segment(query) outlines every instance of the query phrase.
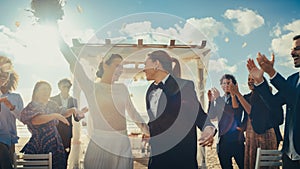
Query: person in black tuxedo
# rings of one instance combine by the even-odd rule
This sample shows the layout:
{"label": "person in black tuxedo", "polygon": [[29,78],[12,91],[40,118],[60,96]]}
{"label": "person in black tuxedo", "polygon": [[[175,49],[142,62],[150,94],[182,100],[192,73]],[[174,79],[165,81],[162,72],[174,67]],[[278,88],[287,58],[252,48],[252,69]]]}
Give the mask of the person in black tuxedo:
{"label": "person in black tuxedo", "polygon": [[[70,96],[69,92],[72,85],[71,81],[69,79],[65,78],[61,79],[58,83],[58,87],[60,91],[61,92],[57,95],[52,97],[49,99],[55,102],[60,106],[67,108],[67,109],[72,108],[78,108],[77,101],[78,100]],[[81,115],[77,114],[68,114],[68,117],[66,117],[70,125],[67,125],[61,122],[57,125],[57,128],[60,135],[65,149],[66,155],[66,161],[67,163],[68,159],[71,149],[72,128],[72,116],[73,116],[75,121],[77,122],[85,116],[82,113]]]}
{"label": "person in black tuxedo", "polygon": [[[167,169],[165,168],[180,169],[184,168],[193,169],[197,169],[198,166],[196,158],[197,148],[197,141],[196,126],[203,130],[200,140],[200,145],[205,146],[211,146],[213,142],[213,138],[216,131],[215,127],[210,123],[197,98],[193,81],[178,78],[180,75],[180,68],[178,60],[170,57],[168,53],[162,50],[157,50],[147,55],[144,71],[148,81],[155,80],[149,87],[146,94],[146,104],[149,121],[150,138],[149,142],[151,147],[151,156],[149,160],[148,167],[150,169]],[[175,62],[176,66],[172,70],[172,63]]]}
{"label": "person in black tuxedo", "polygon": [[[299,82],[300,84],[299,72],[294,73],[286,79],[278,72],[274,69],[274,65],[275,57],[273,53],[270,61],[265,55],[258,52],[257,61],[261,69],[257,67],[252,59],[248,59],[247,66],[250,73],[257,83],[255,88],[261,95],[264,101],[270,106],[274,106],[274,104],[286,104],[286,113],[284,133],[284,138],[282,151],[283,153],[283,169],[300,169],[300,104],[300,91]],[[294,66],[299,69],[300,65],[300,35],[298,35],[293,38],[293,45],[291,51],[291,55],[294,61]],[[274,95],[271,93],[266,82],[263,78],[263,73],[265,72],[268,74],[271,80],[271,84],[279,91]]]}

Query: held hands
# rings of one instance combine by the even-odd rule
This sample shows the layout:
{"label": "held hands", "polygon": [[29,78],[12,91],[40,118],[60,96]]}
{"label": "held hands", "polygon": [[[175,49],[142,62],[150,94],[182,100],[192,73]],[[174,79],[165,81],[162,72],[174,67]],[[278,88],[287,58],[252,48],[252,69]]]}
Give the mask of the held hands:
{"label": "held hands", "polygon": [[141,128],[142,132],[146,135],[144,136],[150,137],[150,135],[149,126],[145,123],[141,123]]}
{"label": "held hands", "polygon": [[207,146],[211,147],[213,143],[214,139],[215,129],[213,126],[207,126],[203,131],[199,140],[197,141],[199,141],[199,145],[204,146],[202,147]]}

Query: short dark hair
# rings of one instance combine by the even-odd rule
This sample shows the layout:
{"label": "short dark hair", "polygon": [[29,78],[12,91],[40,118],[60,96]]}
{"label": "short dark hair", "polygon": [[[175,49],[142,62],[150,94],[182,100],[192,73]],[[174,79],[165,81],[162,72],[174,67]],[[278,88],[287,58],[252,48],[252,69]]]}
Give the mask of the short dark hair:
{"label": "short dark hair", "polygon": [[71,88],[72,84],[71,80],[67,79],[69,78],[63,78],[65,79],[61,79],[58,83],[58,87],[62,85],[63,84],[68,83],[69,84],[69,88]]}
{"label": "short dark hair", "polygon": [[293,37],[293,40],[296,40],[300,38],[300,35],[297,35]]}
{"label": "short dark hair", "polygon": [[221,77],[220,82],[221,85],[223,81],[225,79],[226,79],[230,80],[231,79],[233,84],[235,85],[237,82],[234,76],[230,74],[225,74]]}

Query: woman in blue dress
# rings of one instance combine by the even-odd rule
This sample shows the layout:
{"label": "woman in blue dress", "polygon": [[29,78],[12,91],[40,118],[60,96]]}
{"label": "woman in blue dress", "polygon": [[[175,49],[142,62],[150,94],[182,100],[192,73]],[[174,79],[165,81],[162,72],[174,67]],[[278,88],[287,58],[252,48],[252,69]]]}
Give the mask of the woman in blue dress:
{"label": "woman in blue dress", "polygon": [[23,110],[20,118],[23,123],[27,125],[28,128],[32,135],[30,139],[21,151],[27,154],[46,154],[52,152],[53,163],[52,164],[54,169],[65,169],[67,165],[65,161],[65,153],[61,138],[56,127],[59,121],[69,125],[68,120],[64,117],[71,113],[76,113],[76,110],[74,108],[70,109],[66,109],[58,106],[56,103],[49,100],[51,92],[51,87],[49,83],[45,81],[41,81],[36,83],[33,91],[32,100]]}

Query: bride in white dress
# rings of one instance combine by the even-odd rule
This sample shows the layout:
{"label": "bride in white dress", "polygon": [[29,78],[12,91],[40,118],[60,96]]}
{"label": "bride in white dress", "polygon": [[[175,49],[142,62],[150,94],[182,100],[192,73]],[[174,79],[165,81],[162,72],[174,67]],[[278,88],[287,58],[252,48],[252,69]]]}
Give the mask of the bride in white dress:
{"label": "bride in white dress", "polygon": [[122,62],[123,58],[118,54],[113,54],[102,60],[98,67],[97,77],[101,78],[100,82],[91,81],[86,74],[82,66],[78,61],[76,56],[65,42],[61,40],[60,48],[65,58],[68,62],[76,80],[85,94],[90,112],[88,122],[88,131],[90,139],[84,161],[84,168],[87,169],[133,169],[133,159],[129,139],[127,134],[125,113],[126,109],[130,117],[144,133],[149,134],[148,127],[143,121],[143,120],[133,105],[127,87],[123,84],[119,84],[115,83],[118,79],[122,72]]}

